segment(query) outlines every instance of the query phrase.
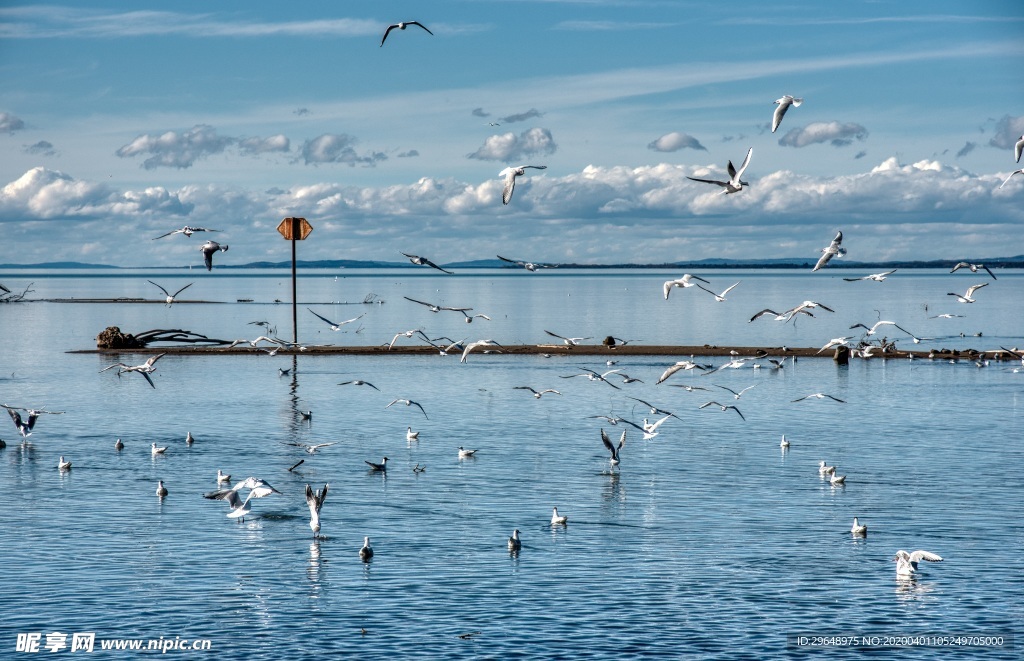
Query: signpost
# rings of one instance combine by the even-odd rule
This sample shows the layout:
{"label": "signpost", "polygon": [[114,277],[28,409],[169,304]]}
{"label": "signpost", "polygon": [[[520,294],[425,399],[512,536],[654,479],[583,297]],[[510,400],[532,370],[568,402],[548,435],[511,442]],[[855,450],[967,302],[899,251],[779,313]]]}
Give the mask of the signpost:
{"label": "signpost", "polygon": [[282,220],[276,229],[284,238],[291,241],[292,283],[293,332],[293,344],[298,344],[297,335],[297,310],[296,241],[306,239],[313,229],[305,218],[289,217]]}

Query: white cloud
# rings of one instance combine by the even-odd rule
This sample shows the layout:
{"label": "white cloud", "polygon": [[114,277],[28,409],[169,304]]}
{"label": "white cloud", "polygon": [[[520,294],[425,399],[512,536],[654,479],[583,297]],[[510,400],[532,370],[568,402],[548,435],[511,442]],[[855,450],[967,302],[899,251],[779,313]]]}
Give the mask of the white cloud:
{"label": "white cloud", "polygon": [[679,132],[671,132],[660,137],[647,145],[648,149],[660,152],[674,152],[684,148],[707,151],[705,147],[695,138],[687,134]]}
{"label": "white cloud", "polygon": [[1003,149],[1012,149],[1016,143],[1024,133],[1024,116],[1013,117],[1005,114],[996,124],[995,134],[990,140],[988,145]]}
{"label": "white cloud", "polygon": [[828,142],[837,147],[851,144],[855,139],[861,141],[866,139],[868,132],[866,128],[856,123],[842,123],[834,121],[831,122],[817,122],[809,124],[805,127],[792,129],[777,142],[781,146],[804,147],[812,144]]}
{"label": "white cloud", "polygon": [[304,143],[300,150],[302,160],[307,164],[334,163],[341,163],[353,166],[358,164],[372,166],[378,162],[388,159],[385,154],[377,152],[360,155],[355,151],[354,146],[358,141],[352,136],[345,134],[324,134]]}
{"label": "white cloud", "polygon": [[290,141],[286,136],[279,134],[265,138],[260,138],[256,137],[240,139],[238,141],[238,146],[243,153],[254,155],[276,152],[288,152],[290,149]]}
{"label": "white cloud", "polygon": [[489,136],[483,145],[475,152],[466,156],[471,159],[500,161],[508,161],[517,160],[529,156],[555,153],[557,146],[551,133],[548,129],[535,127],[521,133],[518,137],[512,132]]}
{"label": "white cloud", "polygon": [[0,112],[0,132],[11,133],[24,128],[24,121],[10,113],[4,112]]}
{"label": "white cloud", "polygon": [[184,132],[168,131],[160,135],[150,134],[140,135],[128,144],[123,146],[116,151],[117,156],[124,158],[140,155],[151,154],[141,165],[147,170],[162,167],[188,168],[192,166],[197,159],[223,152],[225,148],[234,142],[234,138],[219,136],[213,126],[197,125]]}

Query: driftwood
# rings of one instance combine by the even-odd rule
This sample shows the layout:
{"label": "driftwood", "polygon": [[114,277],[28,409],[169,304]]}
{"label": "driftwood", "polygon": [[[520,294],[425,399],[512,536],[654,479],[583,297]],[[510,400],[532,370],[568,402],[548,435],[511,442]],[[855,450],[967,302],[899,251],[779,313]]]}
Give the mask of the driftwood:
{"label": "driftwood", "polygon": [[0,303],[19,302],[23,300],[27,294],[34,292],[29,288],[35,283],[30,283],[20,294],[12,292],[4,285],[0,284]]}
{"label": "driftwood", "polygon": [[219,345],[230,344],[224,340],[209,338],[203,335],[180,329],[155,329],[142,332],[136,335],[122,333],[118,326],[107,328],[97,336],[97,348],[104,349],[131,349],[144,348],[153,343],[161,342],[178,343]]}

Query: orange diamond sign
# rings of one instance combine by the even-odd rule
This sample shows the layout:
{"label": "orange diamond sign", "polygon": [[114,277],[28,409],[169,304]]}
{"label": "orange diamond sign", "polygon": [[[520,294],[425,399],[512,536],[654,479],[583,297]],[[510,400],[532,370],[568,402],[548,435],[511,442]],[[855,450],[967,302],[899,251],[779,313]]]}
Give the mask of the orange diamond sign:
{"label": "orange diamond sign", "polygon": [[312,232],[313,228],[305,218],[288,217],[282,220],[277,229],[280,234],[287,240],[304,240]]}

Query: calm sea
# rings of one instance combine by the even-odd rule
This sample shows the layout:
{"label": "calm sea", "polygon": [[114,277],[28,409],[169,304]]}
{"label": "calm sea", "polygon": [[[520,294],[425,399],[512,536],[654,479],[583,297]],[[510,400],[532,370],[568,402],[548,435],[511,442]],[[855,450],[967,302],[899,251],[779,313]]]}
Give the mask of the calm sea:
{"label": "calm sea", "polygon": [[[30,299],[164,298],[149,279],[172,291],[192,282],[177,304],[34,302],[0,305],[0,402],[66,413],[41,416],[25,445],[10,422],[0,422],[0,538],[0,658],[21,658],[16,644],[37,633],[43,655],[48,635],[80,633],[95,633],[95,655],[110,641],[209,641],[210,652],[167,651],[182,658],[623,658],[653,656],[749,659],[842,654],[794,644],[796,635],[857,637],[862,646],[905,635],[1003,637],[1003,648],[892,647],[877,651],[882,658],[1019,658],[1024,618],[1024,543],[1019,472],[1024,463],[1024,372],[1018,364],[918,359],[854,360],[845,368],[823,358],[725,370],[703,377],[686,372],[654,385],[674,357],[625,357],[612,368],[598,358],[471,354],[464,365],[454,356],[168,356],[157,362],[153,389],[137,374],[98,373],[119,358],[67,351],[93,348],[97,333],[114,324],[127,332],[173,327],[224,339],[254,339],[265,320],[291,338],[291,286],[288,272],[139,271],[0,272],[0,283],[18,292],[31,283]],[[396,271],[310,271],[299,279],[299,339],[306,344],[376,345],[415,327],[435,336],[513,344],[550,342],[545,329],[564,336],[619,337],[646,344],[820,346],[858,324],[891,319],[924,341],[919,346],[899,332],[879,332],[912,349],[1024,347],[1024,271],[997,272],[998,278],[940,271],[899,271],[884,282],[844,282],[867,271],[700,271],[716,292],[740,281],[724,303],[697,289],[677,289],[664,301],[660,284],[683,274],[665,271],[472,271],[451,276],[404,268]],[[283,493],[256,500],[243,524],[227,518],[226,503],[204,499],[220,468],[237,480],[261,476]],[[617,469],[599,439],[602,427],[617,441],[623,427],[592,416],[654,417],[638,398],[675,413],[650,441],[630,427]],[[932,551],[945,560],[924,565],[916,580],[897,580],[891,559],[897,549]],[[782,312],[808,299],[835,309],[788,323],[748,319],[764,307]],[[322,512],[322,539],[313,539],[303,489],[331,484]],[[620,370],[643,381],[611,387],[579,377],[583,369]],[[457,312],[432,313],[402,296],[489,315],[468,325]],[[848,478],[835,488],[817,473],[823,459]],[[305,308],[338,322],[366,314],[336,333]],[[971,305],[947,295],[984,282]],[[511,557],[505,543],[514,528],[521,531],[522,551]],[[376,551],[368,564],[357,556],[366,535]],[[698,407],[711,400],[739,407],[745,421],[733,411]],[[558,389],[539,400],[514,386]],[[289,443],[334,443],[313,455]],[[854,516],[869,527],[864,539],[849,534]],[[548,525],[554,506],[569,517],[567,526]],[[793,400],[820,391],[846,401]],[[387,455],[387,475],[367,470]],[[395,398],[413,399],[427,411],[395,404]],[[61,454],[74,465],[66,474],[55,467]],[[459,446],[478,450],[475,458],[459,460]],[[336,385],[356,378],[380,388]],[[170,495],[155,496],[157,480],[164,480]],[[124,353],[119,360],[139,364],[145,357]],[[419,441],[406,441],[407,427],[420,431]],[[154,458],[150,443],[169,448]]]}

